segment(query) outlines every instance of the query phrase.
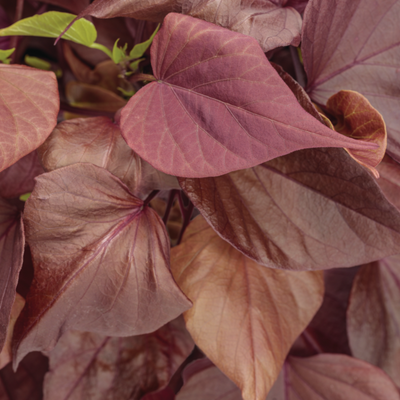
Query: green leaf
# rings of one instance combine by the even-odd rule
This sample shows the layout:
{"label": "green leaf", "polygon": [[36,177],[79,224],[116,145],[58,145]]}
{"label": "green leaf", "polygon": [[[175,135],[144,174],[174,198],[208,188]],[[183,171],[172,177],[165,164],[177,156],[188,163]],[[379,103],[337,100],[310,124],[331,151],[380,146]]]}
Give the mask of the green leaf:
{"label": "green leaf", "polygon": [[134,46],[129,55],[130,59],[133,59],[142,57],[152,42],[154,37],[158,31],[160,27],[160,23],[150,38],[146,41],[142,43],[140,43]]}
{"label": "green leaf", "polygon": [[51,69],[51,64],[48,62],[39,58],[26,55],[24,59],[25,63],[28,65],[38,69],[43,70],[50,71]]}
{"label": "green leaf", "polygon": [[0,50],[0,61],[6,64],[8,64],[10,63],[10,59],[8,58],[15,50],[15,48],[7,50]]}
{"label": "green leaf", "polygon": [[130,98],[136,93],[133,89],[129,91],[127,91],[122,88],[118,87],[117,89],[126,97]]}
{"label": "green leaf", "polygon": [[117,39],[114,45],[112,54],[112,58],[115,64],[119,64],[121,61],[122,60],[128,56],[126,54],[127,44],[123,47],[124,48],[118,47],[118,43],[119,39]]}
{"label": "green leaf", "polygon": [[140,63],[141,61],[145,60],[145,58],[141,58],[137,60],[136,60],[130,64],[130,67],[132,71],[132,73],[137,71]]}
{"label": "green leaf", "polygon": [[25,194],[24,194],[19,197],[19,198],[21,201],[25,201],[30,197],[31,193],[30,192]]}
{"label": "green leaf", "polygon": [[[0,30],[0,36],[33,36],[57,38],[71,22],[75,19],[76,15],[61,12],[52,11],[39,15],[37,15],[21,20],[10,26]],[[97,37],[97,32],[93,24],[87,20],[82,18],[76,21],[63,36],[64,39],[88,46],[89,48],[94,43]]]}

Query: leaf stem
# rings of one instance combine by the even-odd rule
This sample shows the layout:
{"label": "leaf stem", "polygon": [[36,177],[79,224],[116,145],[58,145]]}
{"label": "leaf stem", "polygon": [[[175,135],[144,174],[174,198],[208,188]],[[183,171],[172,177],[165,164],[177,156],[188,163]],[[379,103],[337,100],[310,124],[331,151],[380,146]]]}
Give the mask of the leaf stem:
{"label": "leaf stem", "polygon": [[90,49],[91,48],[103,51],[103,52],[113,60],[113,55],[111,51],[105,46],[101,44],[97,43],[94,43],[90,45]]}
{"label": "leaf stem", "polygon": [[114,112],[101,111],[90,109],[78,107],[75,107],[65,102],[60,101],[60,111],[64,111],[74,113],[79,115],[92,116],[105,116],[110,118],[113,119],[115,114]]}
{"label": "leaf stem", "polygon": [[[14,23],[18,22],[22,17],[24,5],[24,0],[17,0],[16,8],[15,13],[14,19]],[[10,48],[16,48],[19,40],[19,36],[12,36],[10,40]],[[15,51],[11,56],[11,63],[14,63],[15,61],[17,51]]]}
{"label": "leaf stem", "polygon": [[129,78],[129,82],[132,83],[139,81],[155,81],[156,79],[153,75],[149,74],[138,73],[133,75]]}
{"label": "leaf stem", "polygon": [[144,201],[143,203],[143,207],[148,206],[148,205],[153,198],[159,193],[159,190],[153,190]]}
{"label": "leaf stem", "polygon": [[[182,239],[184,233],[186,229],[189,224],[194,208],[194,206],[192,202],[188,199],[184,193],[185,192],[180,192],[178,198],[181,211],[183,218],[183,222],[182,226],[177,243],[175,244],[179,245]],[[184,196],[189,202],[189,203],[186,207],[184,204]]]}
{"label": "leaf stem", "polygon": [[166,208],[164,215],[162,219],[165,225],[166,225],[167,222],[170,214],[171,208],[172,210],[173,203],[178,192],[178,190],[176,189],[172,189],[169,194],[169,196]]}
{"label": "leaf stem", "polygon": [[308,346],[318,354],[324,353],[323,352],[323,350],[318,343],[313,337],[307,330],[302,331],[302,335],[304,339]]}
{"label": "leaf stem", "polygon": [[296,77],[297,82],[304,88],[306,85],[306,76],[302,65],[299,58],[297,50],[294,46],[290,46],[290,51],[294,66]]}

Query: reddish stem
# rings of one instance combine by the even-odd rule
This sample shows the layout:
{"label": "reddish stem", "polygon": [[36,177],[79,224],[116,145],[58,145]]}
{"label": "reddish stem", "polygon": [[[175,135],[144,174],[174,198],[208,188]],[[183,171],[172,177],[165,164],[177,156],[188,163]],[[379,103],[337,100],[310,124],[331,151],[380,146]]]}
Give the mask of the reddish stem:
{"label": "reddish stem", "polygon": [[[179,245],[182,239],[184,233],[190,221],[194,208],[194,206],[192,202],[186,196],[183,192],[180,192],[178,198],[181,211],[183,219],[183,223],[182,226],[177,243],[177,245]],[[183,199],[184,197],[189,201],[189,204],[185,207]]]}
{"label": "reddish stem", "polygon": [[[17,0],[16,8],[15,13],[14,19],[14,23],[18,22],[22,17],[24,4],[24,0]],[[16,48],[19,40],[19,36],[12,36],[10,42],[10,48]],[[16,51],[14,51],[14,52],[11,56],[11,63],[15,62],[16,55]]]}
{"label": "reddish stem", "polygon": [[148,206],[148,205],[153,198],[159,193],[159,190],[153,190],[144,201],[143,206],[143,207]]}
{"label": "reddish stem", "polygon": [[171,208],[172,210],[173,203],[178,192],[178,190],[174,189],[172,191],[171,189],[169,196],[168,201],[164,215],[162,221],[163,219],[164,224],[166,225],[167,222],[170,214]]}

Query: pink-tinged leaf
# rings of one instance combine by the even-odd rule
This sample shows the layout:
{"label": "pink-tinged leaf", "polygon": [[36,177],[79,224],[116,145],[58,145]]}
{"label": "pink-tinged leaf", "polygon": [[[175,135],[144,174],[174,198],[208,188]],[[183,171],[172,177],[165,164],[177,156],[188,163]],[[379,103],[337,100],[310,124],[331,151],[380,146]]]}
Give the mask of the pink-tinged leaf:
{"label": "pink-tinged leaf", "polygon": [[10,362],[11,362],[12,358],[11,346],[13,333],[15,324],[17,319],[21,312],[25,304],[25,300],[22,296],[17,293],[10,313],[10,320],[7,328],[7,332],[5,342],[3,347],[0,353],[0,369],[1,369]]}
{"label": "pink-tinged leaf", "polygon": [[252,38],[191,17],[171,13],[166,17],[161,29],[155,38],[151,50],[153,72],[157,81],[147,85],[132,97],[121,113],[121,126],[122,134],[130,147],[156,168],[174,176],[197,177],[216,176],[236,170],[247,168],[299,149],[317,147],[343,147],[363,149],[376,148],[374,144],[355,141],[330,130],[303,110],[290,90],[284,83],[270,64],[256,41]]}
{"label": "pink-tinged leaf", "polygon": [[12,65],[0,64],[0,118],[1,122],[0,129],[0,171],[4,170],[41,145],[49,135],[57,123],[57,117],[59,109],[59,98],[56,78],[54,73],[19,65]]}
{"label": "pink-tinged leaf", "polygon": [[20,160],[0,173],[0,196],[4,198],[14,198],[32,191],[35,185],[34,178],[44,172],[43,168],[35,151],[20,159]]}
{"label": "pink-tinged leaf", "polygon": [[104,400],[108,399],[129,400],[140,400],[146,394],[166,386],[174,373],[193,350],[194,344],[186,329],[182,316],[149,334],[122,338],[103,336],[91,333],[72,331],[65,334],[60,340],[55,348],[50,354],[50,371],[45,380],[44,390],[46,399]]}
{"label": "pink-tinged leaf", "polygon": [[183,13],[196,17],[223,27],[255,38],[259,43],[264,52],[266,52],[278,47],[291,45],[298,46],[300,43],[300,38],[302,22],[300,14],[293,7],[285,7],[283,2],[251,0],[209,0],[203,1],[191,0],[187,0],[182,3],[182,9]]}
{"label": "pink-tinged leaf", "polygon": [[39,176],[34,190],[26,203],[24,217],[27,238],[34,262],[35,276],[27,299],[27,303],[15,327],[14,339],[15,365],[27,353],[35,350],[48,351],[52,349],[61,335],[69,330],[81,330],[109,336],[129,336],[147,333],[157,329],[189,308],[191,304],[174,282],[169,267],[169,242],[164,225],[156,213],[131,194],[124,184],[106,170],[88,163],[70,165]]}
{"label": "pink-tinged leaf", "polygon": [[362,165],[371,170],[375,177],[379,178],[379,174],[375,167],[381,162],[385,154],[387,143],[387,136],[385,123],[380,113],[375,109],[371,105],[367,99],[358,92],[346,90],[342,90],[329,98],[327,104],[327,111],[336,118],[335,129],[338,132],[349,137],[358,138],[364,141],[373,142],[377,144],[378,148],[372,151],[352,150],[348,151],[351,156]]}
{"label": "pink-tinged leaf", "polygon": [[21,212],[15,206],[11,205],[5,200],[0,198],[0,293],[0,348],[3,347],[10,319],[10,315],[15,298],[19,272],[21,268],[23,260],[24,246],[25,241],[24,236]]}
{"label": "pink-tinged leaf", "polygon": [[346,313],[353,281],[358,269],[359,268],[341,268],[324,271],[325,293],[322,305],[306,329],[302,334],[299,342],[291,350],[291,354],[297,356],[310,356],[319,353],[339,353],[351,355],[347,334],[346,317]]}
{"label": "pink-tinged leaf", "polygon": [[400,256],[396,255],[361,267],[355,279],[351,294],[347,317],[347,323],[350,345],[354,356],[382,368],[394,381],[400,388],[400,335],[399,331],[400,321]]}
{"label": "pink-tinged leaf", "polygon": [[392,380],[381,370],[363,361],[344,355],[322,354],[307,358],[289,357],[277,381],[265,400],[365,400],[399,400],[400,396]]}
{"label": "pink-tinged leaf", "polygon": [[41,160],[45,169],[49,171],[79,162],[89,162],[106,169],[122,180],[137,197],[144,198],[153,190],[166,190],[180,188],[176,178],[158,171],[134,153],[121,136],[119,127],[111,122],[109,118],[104,117],[82,118],[61,122],[42,146],[38,149]]}
{"label": "pink-tinged leaf", "polygon": [[197,345],[231,380],[241,388],[244,400],[264,400],[273,383],[277,377],[287,354],[293,342],[307,325],[321,304],[323,295],[323,281],[321,271],[303,272],[282,271],[263,267],[240,253],[228,243],[219,237],[200,215],[193,220],[185,232],[182,243],[171,250],[171,267],[176,281],[193,303],[193,307],[184,313],[187,327]]}
{"label": "pink-tinged leaf", "polygon": [[141,400],[174,400],[176,399],[175,394],[171,387],[167,386],[167,387],[157,392],[150,393],[143,397]]}
{"label": "pink-tinged leaf", "polygon": [[400,211],[400,165],[388,156],[386,155],[383,160],[377,168],[381,178],[376,181],[385,195],[393,205],[395,205]]}
{"label": "pink-tinged leaf", "polygon": [[125,17],[152,21],[155,22],[162,22],[166,15],[171,12],[180,12],[179,2],[176,0],[140,0],[142,1],[132,0],[121,1],[119,0],[95,0],[91,5],[81,12],[77,17],[80,18],[89,15],[99,18],[104,18]]}
{"label": "pink-tinged leaf", "polygon": [[241,392],[237,386],[230,380],[208,359],[201,359],[193,362],[187,366],[183,373],[184,385],[177,395],[175,400],[198,400],[202,399],[213,400],[242,400]]}
{"label": "pink-tinged leaf", "polygon": [[388,134],[388,152],[400,161],[400,137],[399,118],[400,98],[396,83],[399,79],[400,57],[400,26],[398,22],[400,18],[400,0],[388,0],[378,5],[374,0],[356,0],[352,1],[342,0],[310,0],[305,11],[302,38],[302,54],[308,78],[308,91],[312,99],[318,103],[325,104],[331,96],[341,90],[354,90],[366,97],[374,108],[381,113],[386,123]]}
{"label": "pink-tinged leaf", "polygon": [[4,368],[0,370],[0,398],[3,400],[43,400],[43,383],[44,377],[48,370],[48,359],[39,352],[35,352],[30,354],[22,360],[16,372],[13,371],[11,363]]}
{"label": "pink-tinged leaf", "polygon": [[325,269],[356,266],[400,252],[400,214],[385,198],[371,175],[341,149],[311,149],[296,152],[250,169],[234,172],[220,177],[197,179],[179,178],[180,184],[194,204],[213,227],[222,237],[247,256],[266,266],[295,270]]}

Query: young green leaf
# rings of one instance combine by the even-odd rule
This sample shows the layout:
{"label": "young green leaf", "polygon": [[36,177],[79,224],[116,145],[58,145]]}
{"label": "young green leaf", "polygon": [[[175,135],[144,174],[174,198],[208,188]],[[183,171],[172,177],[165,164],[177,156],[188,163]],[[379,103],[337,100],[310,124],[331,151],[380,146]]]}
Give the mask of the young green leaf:
{"label": "young green leaf", "polygon": [[28,65],[38,69],[49,71],[51,70],[51,64],[48,62],[39,58],[26,55],[24,59],[25,63]]}
{"label": "young green leaf", "polygon": [[127,43],[124,47],[118,47],[118,44],[119,40],[118,38],[114,44],[112,55],[112,58],[115,64],[117,64],[121,62],[126,56]]}
{"label": "young green leaf", "polygon": [[142,57],[151,44],[154,38],[160,27],[160,23],[154,32],[148,40],[142,43],[140,43],[134,46],[129,55],[131,59],[134,59]]}
{"label": "young green leaf", "polygon": [[[51,11],[46,13],[23,19],[10,26],[0,30],[0,36],[33,36],[57,38],[74,19],[76,16],[73,14]],[[64,33],[63,38],[89,47],[101,50],[112,58],[112,54],[105,46],[95,43],[97,36],[97,31],[93,24],[89,21],[82,18],[75,22],[68,31]]]}
{"label": "young green leaf", "polygon": [[7,50],[0,50],[0,61],[6,64],[8,64],[10,63],[10,59],[8,58],[15,50],[15,48]]}

